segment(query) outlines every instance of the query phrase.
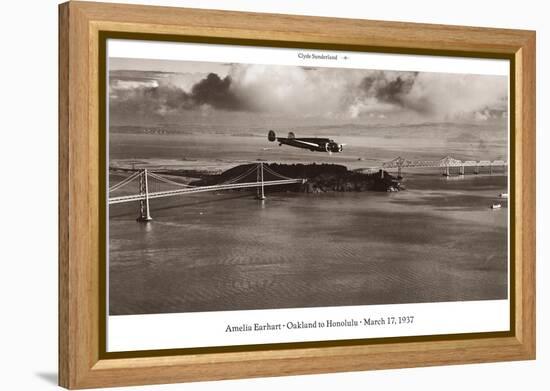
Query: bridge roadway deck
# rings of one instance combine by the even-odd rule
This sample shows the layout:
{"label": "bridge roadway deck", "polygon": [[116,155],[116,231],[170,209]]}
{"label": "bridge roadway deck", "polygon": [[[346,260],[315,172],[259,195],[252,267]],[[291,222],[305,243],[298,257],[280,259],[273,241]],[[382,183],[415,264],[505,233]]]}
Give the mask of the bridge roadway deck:
{"label": "bridge roadway deck", "polygon": [[[226,184],[216,185],[192,187],[181,189],[156,192],[148,193],[148,195],[144,194],[138,194],[114,197],[109,199],[108,204],[115,204],[136,201],[145,200],[146,198],[151,199],[168,197],[187,194],[221,190],[261,187],[263,182],[247,182],[245,183]],[[286,180],[264,181],[262,186],[268,186],[283,185],[299,183],[305,183],[305,179],[290,179]]]}

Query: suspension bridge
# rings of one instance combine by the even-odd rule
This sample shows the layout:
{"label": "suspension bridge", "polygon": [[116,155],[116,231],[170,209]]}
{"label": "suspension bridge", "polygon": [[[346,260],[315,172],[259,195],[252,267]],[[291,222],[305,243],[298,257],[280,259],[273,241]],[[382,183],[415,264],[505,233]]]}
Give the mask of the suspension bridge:
{"label": "suspension bridge", "polygon": [[381,170],[393,170],[397,169],[398,176],[401,177],[403,168],[441,168],[443,175],[450,176],[453,168],[458,171],[459,175],[466,175],[466,168],[471,168],[471,172],[474,174],[479,174],[484,171],[490,174],[498,167],[505,168],[508,166],[507,162],[502,160],[496,160],[492,161],[484,160],[476,161],[472,160],[462,161],[451,156],[447,156],[441,159],[433,161],[423,160],[410,160],[400,157],[384,163],[380,166],[365,169],[361,171],[369,172]]}
{"label": "suspension bridge", "polygon": [[[248,188],[257,188],[257,199],[265,199],[264,187],[306,183],[306,179],[289,178],[276,172],[269,167],[260,162],[237,176],[215,185],[195,186],[180,182],[172,176],[167,176],[144,169],[135,172],[119,182],[109,187],[108,205],[132,202],[139,202],[139,210],[138,221],[148,221],[152,220],[149,200],[154,199],[206,192]],[[137,193],[127,190],[137,182]],[[266,180],[267,176],[275,179]],[[126,194],[116,195],[123,192]]]}

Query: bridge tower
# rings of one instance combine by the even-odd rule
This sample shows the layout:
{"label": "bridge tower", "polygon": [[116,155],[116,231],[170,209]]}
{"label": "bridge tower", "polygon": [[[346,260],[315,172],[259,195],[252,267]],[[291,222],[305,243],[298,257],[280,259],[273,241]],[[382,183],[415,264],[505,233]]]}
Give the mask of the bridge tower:
{"label": "bridge tower", "polygon": [[260,163],[257,168],[256,173],[257,171],[257,182],[262,184],[257,188],[257,199],[261,200],[265,200],[266,199],[264,191],[264,177],[263,162],[260,162]]}
{"label": "bridge tower", "polygon": [[144,196],[144,199],[140,199],[139,214],[137,221],[142,222],[147,222],[152,220],[149,209],[149,197],[148,180],[147,169],[144,169],[139,177],[139,181],[140,195]]}

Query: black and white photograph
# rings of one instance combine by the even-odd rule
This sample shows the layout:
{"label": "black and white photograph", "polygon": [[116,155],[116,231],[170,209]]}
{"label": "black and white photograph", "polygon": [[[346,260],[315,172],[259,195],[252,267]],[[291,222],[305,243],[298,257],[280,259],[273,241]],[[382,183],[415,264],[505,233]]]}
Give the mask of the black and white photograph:
{"label": "black and white photograph", "polygon": [[550,254],[550,182],[544,176],[550,169],[550,76],[550,26],[544,2],[528,0],[512,4],[494,0],[457,2],[268,0],[34,0],[2,3],[2,167],[3,353],[6,362],[0,384],[3,390],[113,389],[171,391],[389,390],[412,391],[539,390],[548,380],[550,346],[548,342]]}
{"label": "black and white photograph", "polygon": [[[395,69],[339,67],[349,55],[296,51],[297,65],[108,57],[108,306],[109,316],[277,309],[508,300],[508,219],[509,99],[507,74],[442,72]],[[314,59],[322,66],[300,65],[300,60]]]}

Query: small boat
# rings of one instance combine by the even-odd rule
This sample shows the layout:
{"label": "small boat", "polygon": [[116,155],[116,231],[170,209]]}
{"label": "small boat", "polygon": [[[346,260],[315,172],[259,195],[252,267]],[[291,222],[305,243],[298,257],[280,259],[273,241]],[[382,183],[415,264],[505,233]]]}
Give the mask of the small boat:
{"label": "small boat", "polygon": [[503,193],[499,194],[499,197],[502,198],[508,198],[508,193]]}
{"label": "small boat", "polygon": [[498,209],[502,208],[502,205],[500,204],[492,204],[491,209]]}

